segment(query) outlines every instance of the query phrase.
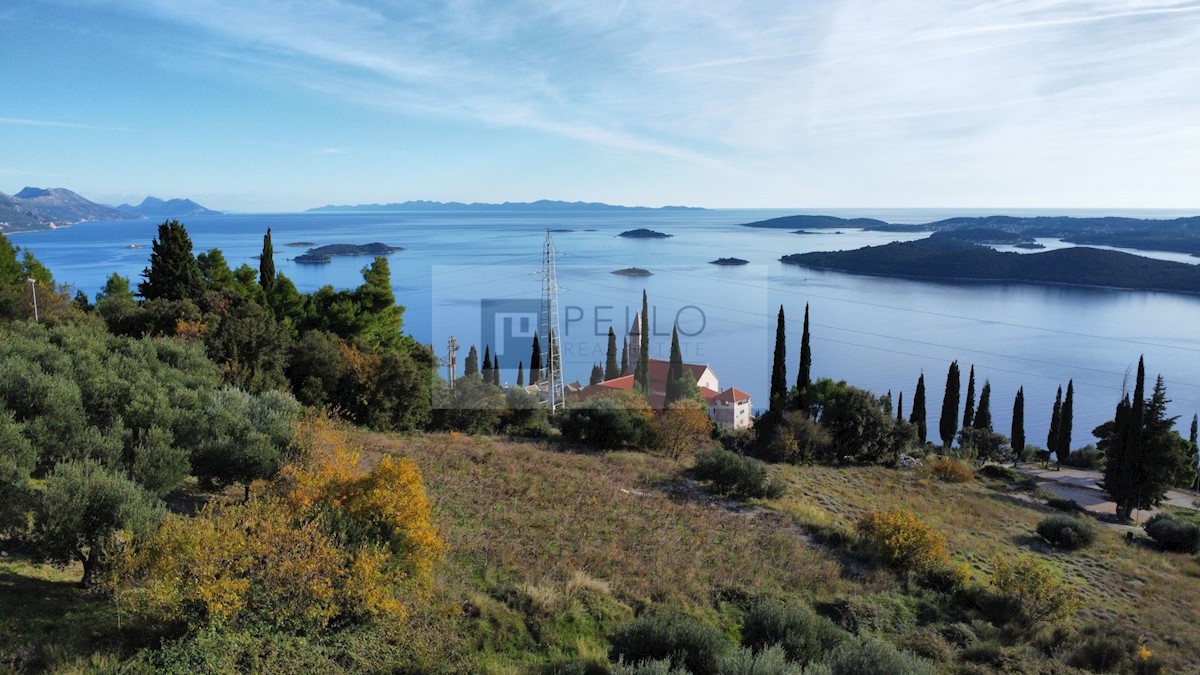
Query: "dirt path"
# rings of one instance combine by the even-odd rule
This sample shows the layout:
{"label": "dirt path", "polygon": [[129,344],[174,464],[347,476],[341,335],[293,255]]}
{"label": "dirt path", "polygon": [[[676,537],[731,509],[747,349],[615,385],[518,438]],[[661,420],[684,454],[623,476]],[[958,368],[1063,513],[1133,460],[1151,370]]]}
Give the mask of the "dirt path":
{"label": "dirt path", "polygon": [[[1104,475],[1099,471],[1069,467],[1044,469],[1038,463],[1018,466],[1015,471],[1034,479],[1043,490],[1060,498],[1075,501],[1083,510],[1096,514],[1115,515],[1115,505],[1100,485]],[[1165,504],[1193,510],[1200,510],[1200,494],[1184,490],[1172,490],[1167,493]],[[1134,519],[1136,523],[1143,523],[1159,509],[1136,511]]]}

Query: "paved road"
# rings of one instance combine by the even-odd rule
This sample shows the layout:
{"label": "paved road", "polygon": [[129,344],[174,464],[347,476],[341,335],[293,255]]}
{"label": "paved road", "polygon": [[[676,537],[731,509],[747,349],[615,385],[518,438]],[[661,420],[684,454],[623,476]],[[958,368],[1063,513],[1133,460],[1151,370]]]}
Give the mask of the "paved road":
{"label": "paved road", "polygon": [[[1109,500],[1107,494],[1099,485],[1103,476],[1099,471],[1069,467],[1043,469],[1039,463],[1018,465],[1016,471],[1035,479],[1042,489],[1061,498],[1073,500],[1087,511],[1100,514],[1115,514],[1115,504]],[[1165,501],[1173,506],[1195,510],[1200,510],[1200,493],[1184,490],[1170,490]],[[1157,510],[1145,510],[1135,515],[1135,521],[1141,523],[1150,517]]]}

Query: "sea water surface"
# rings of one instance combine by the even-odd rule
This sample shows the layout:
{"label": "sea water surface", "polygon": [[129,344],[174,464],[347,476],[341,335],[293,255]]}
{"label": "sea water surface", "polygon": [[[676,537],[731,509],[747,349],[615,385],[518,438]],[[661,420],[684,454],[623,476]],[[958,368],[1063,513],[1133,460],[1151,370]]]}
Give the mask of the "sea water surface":
{"label": "sea water surface", "polygon": [[[566,379],[586,382],[593,363],[603,363],[608,327],[623,337],[645,289],[652,307],[654,356],[667,359],[671,327],[678,322],[685,360],[710,364],[724,387],[735,386],[751,393],[757,409],[765,406],[777,312],[782,304],[787,318],[789,379],[795,377],[804,307],[810,306],[814,375],[841,379],[878,393],[903,394],[907,415],[918,375],[925,373],[931,439],[936,437],[947,366],[954,359],[961,364],[964,396],[969,367],[975,365],[978,395],[985,379],[991,383],[991,407],[997,431],[1008,434],[1013,397],[1019,385],[1025,388],[1027,441],[1044,446],[1055,389],[1075,380],[1074,448],[1094,441],[1089,431],[1109,418],[1124,389],[1132,389],[1132,368],[1144,353],[1150,379],[1161,372],[1183,433],[1200,404],[1200,296],[1018,283],[939,283],[842,274],[780,264],[779,256],[800,252],[849,249],[923,237],[927,234],[820,230],[812,234],[744,228],[740,224],[795,212],[752,210],[635,210],[594,212],[460,212],[220,215],[185,219],[197,252],[219,247],[232,266],[256,263],[266,228],[272,229],[277,269],[306,293],[327,284],[343,289],[358,285],[369,258],[336,258],[328,265],[300,265],[289,260],[305,250],[287,243],[383,243],[406,248],[389,256],[396,298],[405,307],[405,330],[443,355],[448,337],[455,336],[461,345],[484,347],[483,327],[495,324],[495,308],[541,298],[544,242],[549,229],[555,245]],[[137,281],[147,263],[156,221],[91,222],[57,230],[10,235],[14,243],[29,248],[62,281],[93,295],[113,271]],[[986,215],[993,211],[845,209],[823,213],[917,223],[955,215]],[[516,361],[528,362],[528,342],[510,335],[486,338],[505,358],[502,380],[514,382]],[[654,240],[621,238],[619,232],[644,226],[673,236]],[[649,269],[653,277],[626,277],[611,272],[628,266]],[[709,262],[721,257],[742,257],[748,266],[718,266]],[[1125,215],[1168,217],[1185,214],[1121,212]],[[1153,257],[1188,260],[1170,253]]]}

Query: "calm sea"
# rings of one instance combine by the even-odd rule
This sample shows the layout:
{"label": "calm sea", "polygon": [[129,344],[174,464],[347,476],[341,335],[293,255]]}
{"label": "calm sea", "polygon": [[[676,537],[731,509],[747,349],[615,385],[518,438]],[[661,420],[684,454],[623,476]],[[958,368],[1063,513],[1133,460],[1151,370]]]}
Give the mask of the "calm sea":
{"label": "calm sea", "polygon": [[[197,251],[220,247],[232,266],[255,262],[266,228],[272,228],[278,268],[306,292],[327,284],[340,288],[358,286],[367,258],[335,258],[330,265],[304,266],[289,261],[306,248],[286,246],[289,242],[364,243],[377,241],[406,248],[390,257],[395,296],[407,307],[404,329],[441,352],[452,334],[463,345],[484,343],[502,350],[505,363],[528,362],[528,344],[513,323],[496,322],[498,314],[517,313],[541,296],[543,245],[548,229],[554,231],[566,375],[586,382],[593,363],[602,362],[608,327],[623,335],[646,289],[655,321],[654,354],[666,359],[671,326],[678,321],[686,360],[711,364],[722,385],[750,391],[758,408],[765,404],[776,313],[782,304],[787,315],[789,376],[794,378],[805,303],[811,307],[815,375],[833,377],[878,392],[904,393],[906,413],[918,375],[925,372],[931,435],[935,437],[947,366],[956,358],[963,367],[964,394],[968,367],[974,364],[979,388],[989,379],[996,430],[1008,434],[1013,396],[1018,386],[1026,388],[1026,438],[1043,445],[1056,387],[1074,378],[1076,391],[1074,447],[1092,442],[1091,429],[1109,418],[1142,353],[1151,377],[1161,372],[1183,433],[1200,404],[1200,296],[1004,283],[948,284],[847,275],[782,265],[778,257],[788,253],[855,248],[926,236],[851,230],[798,235],[786,230],[743,229],[739,224],[792,212],[756,210],[537,213],[412,213],[228,215],[190,218],[186,222]],[[137,279],[147,262],[155,221],[113,221],[11,236],[50,267],[57,278],[93,295],[111,272]],[[823,213],[917,223],[955,215],[986,215],[996,211],[843,209]],[[674,235],[668,239],[636,240],[616,236],[639,226]],[[611,271],[633,266],[651,270],[650,277],[620,277]],[[718,257],[739,257],[751,264],[735,267],[709,264]],[[1193,214],[1125,211],[1119,215],[1166,217]],[[1190,262],[1197,260],[1167,253],[1147,255]],[[503,380],[515,381],[515,369],[505,368]],[[1079,210],[1068,215],[1111,215]],[[1048,214],[1006,209],[1008,214]]]}

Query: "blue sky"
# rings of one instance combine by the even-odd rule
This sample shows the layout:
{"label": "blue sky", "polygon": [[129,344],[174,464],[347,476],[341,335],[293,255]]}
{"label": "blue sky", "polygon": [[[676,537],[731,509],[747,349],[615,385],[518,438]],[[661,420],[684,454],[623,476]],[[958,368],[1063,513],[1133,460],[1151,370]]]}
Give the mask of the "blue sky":
{"label": "blue sky", "polygon": [[648,205],[683,204],[716,207],[1086,207],[1187,209],[1200,204],[1200,2],[1089,0],[792,0],[737,3],[671,0],[377,2],[334,0],[22,0],[0,4],[0,191],[11,193],[25,185],[67,187],[101,202],[187,196],[218,209],[242,211],[297,210],[323,204],[410,200],[520,201],[544,198]]}

